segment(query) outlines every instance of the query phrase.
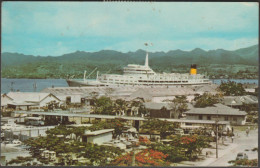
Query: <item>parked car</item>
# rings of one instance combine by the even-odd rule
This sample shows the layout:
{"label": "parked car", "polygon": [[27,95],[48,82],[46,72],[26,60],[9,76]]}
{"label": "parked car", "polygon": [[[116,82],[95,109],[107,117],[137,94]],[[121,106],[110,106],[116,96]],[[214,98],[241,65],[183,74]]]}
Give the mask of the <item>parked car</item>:
{"label": "parked car", "polygon": [[248,159],[248,157],[246,153],[241,153],[243,152],[239,153],[238,152],[236,159],[236,160],[247,159]]}
{"label": "parked car", "polygon": [[184,133],[183,129],[174,129],[174,135],[184,135]]}

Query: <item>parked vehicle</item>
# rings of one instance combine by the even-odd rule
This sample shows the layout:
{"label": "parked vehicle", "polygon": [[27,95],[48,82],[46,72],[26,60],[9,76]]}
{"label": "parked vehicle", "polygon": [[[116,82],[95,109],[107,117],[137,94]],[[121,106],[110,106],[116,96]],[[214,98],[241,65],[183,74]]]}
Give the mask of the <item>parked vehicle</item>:
{"label": "parked vehicle", "polygon": [[118,140],[114,140],[107,142],[103,143],[103,145],[117,147],[121,149],[126,149],[126,144],[123,143]]}
{"label": "parked vehicle", "polygon": [[174,129],[174,135],[184,135],[184,133],[183,129]]}
{"label": "parked vehicle", "polygon": [[9,141],[11,140],[7,140],[1,143],[1,148],[2,146],[5,147],[15,147],[20,145],[23,143],[21,141],[17,140]]}
{"label": "parked vehicle", "polygon": [[41,126],[45,125],[44,124],[44,120],[43,122],[41,117],[26,117],[25,120],[26,125]]}
{"label": "parked vehicle", "polygon": [[238,152],[236,159],[236,160],[247,159],[248,159],[248,157],[246,153],[241,153],[243,152],[239,153]]}
{"label": "parked vehicle", "polygon": [[3,124],[5,125],[1,127],[1,130],[12,130],[23,129],[24,127],[25,126],[17,125],[15,123],[13,124]]}

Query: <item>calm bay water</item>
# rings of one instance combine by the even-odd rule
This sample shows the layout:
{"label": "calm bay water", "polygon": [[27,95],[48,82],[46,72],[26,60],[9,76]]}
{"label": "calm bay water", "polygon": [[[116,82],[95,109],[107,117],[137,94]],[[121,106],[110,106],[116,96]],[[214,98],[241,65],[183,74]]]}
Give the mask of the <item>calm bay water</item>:
{"label": "calm bay water", "polygon": [[[11,79],[1,78],[1,93],[7,93],[11,91],[12,89],[16,91],[18,90],[24,92],[30,92],[37,91],[37,92],[49,87],[68,87],[68,85],[65,79]],[[233,79],[230,81],[234,81],[240,83],[253,83],[258,84],[258,79]],[[215,79],[211,81],[216,84],[220,84],[222,80],[223,81],[229,81],[226,79]],[[35,89],[34,87],[35,83],[37,87]]]}
{"label": "calm bay water", "polygon": [[[12,89],[16,91],[17,90],[24,92],[31,92],[35,91],[37,92],[49,87],[68,87],[68,85],[65,79],[11,79],[1,78],[1,93],[7,93],[11,91]],[[36,88],[34,88],[34,86],[36,83]]]}
{"label": "calm bay water", "polygon": [[[230,81],[235,81],[233,82],[245,84],[248,83],[253,84],[257,84],[258,86],[258,79],[230,79],[229,80]],[[228,80],[229,79],[226,79],[213,79],[215,80],[211,79],[212,82],[216,84],[221,84],[221,81],[226,82],[228,81]]]}

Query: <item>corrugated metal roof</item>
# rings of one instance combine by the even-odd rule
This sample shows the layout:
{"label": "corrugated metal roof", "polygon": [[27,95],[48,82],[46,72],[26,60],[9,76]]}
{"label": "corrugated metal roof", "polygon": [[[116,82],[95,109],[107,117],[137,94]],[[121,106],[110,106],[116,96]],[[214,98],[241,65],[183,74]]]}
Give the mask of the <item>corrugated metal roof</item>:
{"label": "corrugated metal roof", "polygon": [[9,92],[7,95],[11,98],[12,98],[14,102],[38,102],[42,101],[45,98],[50,95],[50,93],[36,92]]}
{"label": "corrugated metal roof", "polygon": [[92,135],[98,135],[110,132],[114,131],[114,129],[104,129],[102,130],[101,130],[90,132],[85,133],[84,135],[88,136],[90,135],[94,136]]}
{"label": "corrugated metal roof", "polygon": [[243,105],[243,103],[248,104],[257,104],[258,102],[258,98],[254,96],[250,95],[245,95],[247,96],[225,96],[223,100],[223,103],[226,105]]}
{"label": "corrugated metal roof", "polygon": [[215,105],[211,107],[199,108],[194,108],[184,113],[185,114],[200,114],[217,115],[246,115],[247,113],[243,111],[238,111],[240,110],[236,109],[226,106],[222,104],[215,104]]}

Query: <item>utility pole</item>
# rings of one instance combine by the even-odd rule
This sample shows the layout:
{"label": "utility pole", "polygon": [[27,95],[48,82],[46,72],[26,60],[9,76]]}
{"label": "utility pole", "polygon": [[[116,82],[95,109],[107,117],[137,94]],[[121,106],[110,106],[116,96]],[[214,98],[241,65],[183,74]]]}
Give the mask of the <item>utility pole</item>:
{"label": "utility pole", "polygon": [[217,118],[215,122],[216,126],[216,158],[218,158],[218,121],[219,123],[218,114],[218,110],[217,112]]}
{"label": "utility pole", "polygon": [[216,121],[216,158],[218,158],[218,121]]}
{"label": "utility pole", "polygon": [[135,147],[133,145],[132,150],[133,148],[132,153],[133,153],[132,157],[132,161],[131,166],[135,166]]}

